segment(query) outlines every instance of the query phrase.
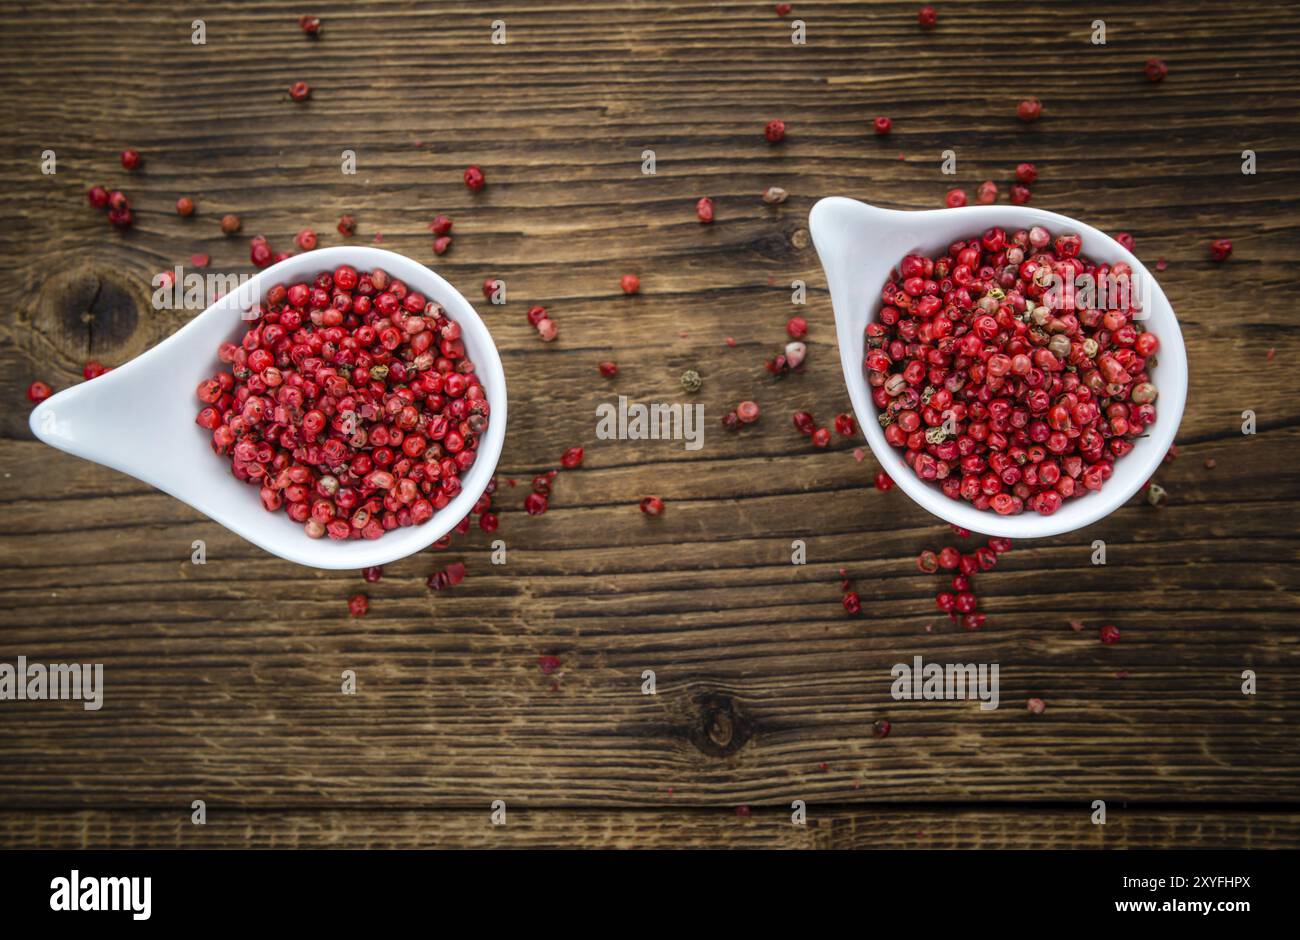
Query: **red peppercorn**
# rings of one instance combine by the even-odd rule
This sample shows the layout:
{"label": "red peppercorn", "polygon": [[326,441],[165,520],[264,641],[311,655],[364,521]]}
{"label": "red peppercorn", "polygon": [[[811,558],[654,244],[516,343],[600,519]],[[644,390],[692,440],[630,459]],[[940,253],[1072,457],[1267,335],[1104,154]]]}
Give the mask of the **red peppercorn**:
{"label": "red peppercorn", "polygon": [[1036,181],[1038,174],[1035,164],[1025,162],[1017,165],[1015,172],[1017,179],[1022,183],[1027,185],[1032,184]]}
{"label": "red peppercorn", "polygon": [[1102,643],[1106,645],[1112,645],[1119,642],[1120,638],[1120,631],[1115,625],[1106,625],[1101,627],[1100,632],[1100,638]]}
{"label": "red peppercorn", "polygon": [[976,200],[981,204],[991,204],[995,202],[997,197],[998,189],[997,185],[992,181],[985,181],[979,185],[977,189]]}
{"label": "red peppercorn", "polygon": [[346,237],[355,234],[357,225],[356,219],[350,215],[344,215],[339,218],[336,228],[339,234]]}
{"label": "red peppercorn", "polygon": [[786,17],[791,11],[793,6],[789,3],[777,3],[775,6],[775,12],[778,17]]}
{"label": "red peppercorn", "polygon": [[446,253],[451,247],[453,240],[451,236],[444,235],[435,238],[432,245],[435,255],[440,256]]}
{"label": "red peppercorn", "polygon": [[708,197],[701,197],[696,204],[696,213],[698,218],[701,223],[711,223],[714,218],[714,204],[712,199]]}
{"label": "red peppercorn", "polygon": [[793,414],[793,424],[800,432],[806,436],[811,436],[814,432],[816,428],[813,415],[805,411],[798,411]]}
{"label": "red peppercorn", "polygon": [[1001,554],[1007,552],[1012,546],[1012,540],[1008,538],[996,537],[990,537],[988,541],[988,546],[994,553]]}
{"label": "red peppercorn", "polygon": [[801,339],[805,337],[808,331],[808,325],[806,319],[800,316],[794,316],[789,319],[786,326],[787,334],[793,339]]}
{"label": "red peppercorn", "polygon": [[843,595],[842,601],[845,611],[851,615],[855,615],[861,612],[861,605],[859,595],[855,592],[850,591]]}
{"label": "red peppercorn", "polygon": [[963,615],[960,619],[962,627],[967,630],[976,630],[981,628],[986,622],[986,616],[984,613],[972,612]]}
{"label": "red peppercorn", "polygon": [[183,196],[177,199],[175,206],[177,213],[182,217],[188,217],[192,216],[195,210],[195,205],[192,198]]}
{"label": "red peppercorn", "polygon": [[1029,123],[1033,122],[1039,119],[1043,110],[1041,102],[1036,98],[1021,100],[1017,107],[1017,115],[1022,122]]}
{"label": "red peppercorn", "polygon": [[652,516],[659,516],[664,512],[665,506],[664,501],[656,496],[647,496],[640,501],[640,509],[644,514]]}
{"label": "red peppercorn", "polygon": [[885,135],[891,132],[892,126],[892,120],[886,116],[877,116],[873,122],[873,128],[876,135]]}
{"label": "red peppercorn", "polygon": [[303,15],[299,19],[299,25],[301,30],[306,34],[313,37],[319,33],[321,26],[321,21],[318,16]]}
{"label": "red peppercorn", "polygon": [[738,419],[741,423],[750,424],[756,422],[760,416],[760,406],[755,402],[747,400],[738,404],[736,408],[736,412]]}
{"label": "red peppercorn", "polygon": [[618,367],[616,363],[611,361],[606,361],[598,364],[598,369],[601,375],[607,378],[611,378],[616,376],[618,372]]}
{"label": "red peppercorn", "polygon": [[452,219],[442,214],[438,214],[429,224],[429,230],[436,236],[448,235],[452,230],[454,223]]}
{"label": "red peppercorn", "polygon": [[785,122],[776,118],[767,123],[764,130],[764,136],[770,142],[779,142],[783,140],[785,136]]}
{"label": "red peppercorn", "polygon": [[548,508],[548,500],[546,495],[535,491],[530,493],[525,497],[524,504],[525,512],[530,515],[540,515],[546,512]]}
{"label": "red peppercorn", "polygon": [[362,569],[362,576],[365,581],[369,583],[374,583],[379,581],[382,577],[384,570],[383,565],[378,565]]}
{"label": "red peppercorn", "polygon": [[959,188],[955,188],[948,191],[945,198],[945,203],[948,208],[952,208],[963,207],[967,205],[967,196],[965,191]]}
{"label": "red peppercorn", "polygon": [[1035,697],[1027,699],[1027,710],[1034,715],[1040,715],[1044,713],[1046,709],[1046,705],[1043,699]]}
{"label": "red peppercorn", "polygon": [[834,424],[836,432],[842,436],[851,436],[855,434],[856,430],[856,425],[853,416],[847,413],[840,413],[835,417]]}
{"label": "red peppercorn", "polygon": [[317,245],[317,237],[314,231],[310,229],[302,229],[296,237],[296,243],[301,250],[306,251],[313,250]]}
{"label": "red peppercorn", "polygon": [[108,219],[111,225],[120,229],[125,229],[133,226],[134,218],[132,210],[128,207],[122,208],[110,208],[108,215]]}
{"label": "red peppercorn", "polygon": [[878,739],[882,739],[888,736],[892,727],[890,722],[884,719],[880,719],[873,723],[873,736]]}
{"label": "red peppercorn", "polygon": [[464,172],[464,181],[466,186],[472,191],[477,192],[482,190],[485,185],[485,176],[482,170],[476,165],[470,165]]}
{"label": "red peppercorn", "polygon": [[89,202],[93,207],[103,209],[108,205],[109,199],[109,193],[104,187],[96,185],[91,187],[88,191],[87,196]]}
{"label": "red peppercorn", "polygon": [[1211,259],[1216,262],[1221,262],[1227,259],[1231,254],[1234,247],[1230,239],[1218,239],[1211,242],[1209,250]]}
{"label": "red peppercorn", "polygon": [[1163,61],[1157,58],[1151,58],[1145,63],[1144,72],[1148,80],[1153,83],[1157,83],[1163,80],[1168,74],[1168,67]]}
{"label": "red peppercorn", "polygon": [[263,268],[272,263],[273,259],[273,253],[268,243],[260,235],[252,240],[250,247],[250,260],[256,267]]}
{"label": "red peppercorn", "polygon": [[349,612],[352,617],[362,617],[369,611],[369,600],[368,596],[362,593],[356,593],[349,598],[348,605]]}
{"label": "red peppercorn", "polygon": [[935,8],[931,5],[923,5],[918,12],[918,22],[923,29],[933,29],[937,23],[937,14]]}
{"label": "red peppercorn", "polygon": [[1021,205],[1028,203],[1031,198],[1031,190],[1026,186],[1018,183],[1010,185],[1009,192],[1010,200],[1012,204]]}
{"label": "red peppercorn", "polygon": [[87,380],[93,379],[111,371],[96,360],[88,360],[83,367],[83,377]]}
{"label": "red peppercorn", "polygon": [[892,489],[895,484],[891,477],[883,471],[879,471],[875,476],[874,484],[877,489],[882,492]]}
{"label": "red peppercorn", "polygon": [[120,157],[123,168],[129,171],[133,171],[141,165],[142,159],[140,152],[134,149],[127,149],[122,152]]}
{"label": "red peppercorn", "polygon": [[545,317],[537,322],[536,327],[540,337],[545,342],[551,342],[558,336],[558,325],[550,317]]}
{"label": "red peppercorn", "polygon": [[52,393],[52,389],[47,383],[38,380],[31,383],[26,390],[26,394],[29,401],[34,404],[38,404],[48,398]]}
{"label": "red peppercorn", "polygon": [[579,447],[572,447],[565,450],[561,459],[561,465],[566,468],[571,469],[580,466],[583,460],[584,454],[583,448]]}
{"label": "red peppercorn", "polygon": [[623,292],[628,295],[639,293],[640,285],[639,277],[634,274],[624,274],[620,281],[620,285]]}
{"label": "red peppercorn", "polygon": [[918,555],[917,562],[917,566],[920,571],[927,573],[936,573],[939,569],[939,562],[936,553],[930,550],[925,550]]}
{"label": "red peppercorn", "polygon": [[811,435],[812,443],[819,448],[825,448],[829,446],[831,441],[831,436],[830,432],[827,428],[823,427],[815,430]]}
{"label": "red peppercorn", "polygon": [[304,81],[297,81],[292,84],[289,89],[290,97],[295,101],[299,102],[307,100],[310,97],[311,89],[308,83]]}
{"label": "red peppercorn", "polygon": [[952,570],[958,568],[961,556],[959,551],[955,548],[951,547],[944,547],[938,554],[938,560],[940,567],[946,570]]}

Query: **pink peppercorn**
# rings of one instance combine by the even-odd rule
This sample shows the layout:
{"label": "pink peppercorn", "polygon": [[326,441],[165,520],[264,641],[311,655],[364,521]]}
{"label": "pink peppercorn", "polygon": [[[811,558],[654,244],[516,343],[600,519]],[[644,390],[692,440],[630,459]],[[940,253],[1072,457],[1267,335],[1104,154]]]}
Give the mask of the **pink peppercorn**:
{"label": "pink peppercorn", "polygon": [[464,172],[464,181],[466,186],[472,191],[476,192],[482,190],[485,185],[485,176],[482,170],[476,165],[470,165]]}
{"label": "pink peppercorn", "polygon": [[879,116],[874,119],[873,124],[874,132],[878,135],[885,135],[891,132],[892,126],[892,121],[889,117],[883,116]]}
{"label": "pink peppercorn", "polygon": [[918,12],[918,21],[922,29],[933,29],[937,23],[937,14],[935,8],[931,5],[923,5]]}
{"label": "pink peppercorn", "polygon": [[773,119],[766,124],[764,131],[764,136],[770,142],[779,142],[784,139],[786,130],[784,121],[777,119]]}
{"label": "pink peppercorn", "polygon": [[360,617],[365,615],[369,609],[369,600],[368,596],[362,593],[356,593],[349,598],[348,605],[349,612],[352,617]]}
{"label": "pink peppercorn", "polygon": [[1120,631],[1115,625],[1106,625],[1100,628],[1100,638],[1102,643],[1106,645],[1113,645],[1119,642],[1120,638]]}
{"label": "pink peppercorn", "polygon": [[640,503],[640,509],[644,514],[652,516],[660,516],[664,511],[665,505],[663,500],[656,496],[646,496]]}
{"label": "pink peppercorn", "polygon": [[38,380],[31,383],[26,390],[26,394],[29,401],[34,404],[38,404],[48,398],[52,393],[52,389],[47,383]]}
{"label": "pink peppercorn", "polygon": [[708,197],[701,197],[696,204],[696,213],[698,218],[701,223],[711,223],[714,218],[714,203],[712,199]]}
{"label": "pink peppercorn", "polygon": [[1209,249],[1211,259],[1216,262],[1223,262],[1231,255],[1233,248],[1233,243],[1228,239],[1218,239],[1211,242]]}
{"label": "pink peppercorn", "polygon": [[1042,113],[1043,108],[1041,102],[1036,98],[1021,100],[1017,107],[1017,115],[1022,122],[1027,123],[1031,123],[1039,119]]}
{"label": "pink peppercorn", "polygon": [[945,197],[945,203],[948,208],[952,208],[963,207],[967,205],[967,196],[964,190],[959,188],[955,188],[948,191]]}
{"label": "pink peppercorn", "polygon": [[134,149],[128,149],[121,152],[121,163],[123,167],[129,171],[137,169],[142,164],[142,157],[139,151]]}
{"label": "pink peppercorn", "polygon": [[632,295],[638,293],[640,288],[640,281],[637,275],[628,273],[622,276],[620,283],[621,288],[624,293],[628,295]]}

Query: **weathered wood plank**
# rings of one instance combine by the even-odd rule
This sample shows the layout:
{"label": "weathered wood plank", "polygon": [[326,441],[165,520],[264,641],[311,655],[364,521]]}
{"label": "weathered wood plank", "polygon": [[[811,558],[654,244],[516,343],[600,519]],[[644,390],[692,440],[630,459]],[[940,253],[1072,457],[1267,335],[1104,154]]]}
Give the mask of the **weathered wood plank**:
{"label": "weathered wood plank", "polygon": [[[11,220],[0,236],[0,476],[0,660],[70,657],[106,663],[106,708],[92,715],[69,703],[0,705],[0,806],[134,806],[127,817],[43,817],[27,834],[65,844],[171,844],[189,830],[145,811],[201,798],[239,809],[242,829],[205,829],[216,845],[424,840],[409,804],[458,807],[447,844],[473,844],[483,801],[502,797],[525,809],[511,845],[689,843],[761,830],[700,808],[755,803],[775,820],[756,844],[909,845],[909,819],[845,811],[844,822],[788,836],[776,808],[796,798],[825,803],[997,800],[1300,800],[1297,509],[1300,408],[1285,376],[1300,350],[1289,292],[1300,230],[1300,123],[1289,85],[1300,28],[1257,3],[1104,5],[1083,15],[1030,3],[1010,22],[999,4],[944,5],[938,31],[917,31],[914,8],[885,3],[797,3],[810,42],[796,48],[768,3],[450,5],[319,3],[326,33],[311,43],[276,3],[205,3],[209,46],[189,43],[191,14],[161,4],[0,8],[0,86],[10,107],[0,164]],[[482,533],[390,567],[365,621],[348,620],[343,602],[360,579],[280,563],[144,485],[32,443],[21,392],[34,377],[67,386],[90,356],[114,366],[168,335],[189,316],[148,308],[148,278],[200,250],[221,270],[247,270],[247,237],[262,231],[279,247],[308,224],[330,245],[341,212],[360,218],[359,236],[432,263],[475,301],[485,276],[506,278],[511,303],[483,309],[502,352],[514,398],[500,499],[509,565],[490,566]],[[1159,471],[1172,503],[1159,511],[1136,502],[1086,531],[1017,548],[979,582],[991,623],[981,634],[957,632],[931,609],[938,579],[916,573],[911,557],[951,536],[898,492],[876,494],[850,440],[814,454],[788,424],[797,407],[827,419],[847,406],[824,281],[806,229],[807,211],[820,196],[842,193],[901,207],[936,207],[949,186],[1007,181],[1025,159],[1040,166],[1033,204],[1134,234],[1180,316],[1192,369],[1182,457]],[[705,449],[595,441],[593,408],[613,396],[675,400],[685,367],[704,373]],[[1003,708],[890,700],[889,666],[917,654],[938,662],[1000,662]],[[1159,814],[1119,844],[1296,844],[1294,819],[1239,822]],[[1048,811],[998,823],[936,811],[921,828],[953,844],[1093,844]],[[792,279],[809,283],[810,358],[807,373],[773,385],[761,365],[782,340]],[[574,443],[588,448],[584,471],[563,475],[546,517],[520,512],[526,481]],[[109,231],[82,195],[95,182],[126,186],[140,221],[125,237]],[[441,559],[466,559],[472,576],[452,593],[430,597],[422,580]],[[456,247],[434,263],[425,223],[438,210],[456,217]],[[716,420],[744,397],[763,406],[760,425],[729,436]],[[562,326],[557,344],[538,344],[522,313],[545,302]],[[854,577],[867,610],[850,620],[838,605],[838,568]],[[1046,118],[1029,128],[1014,120],[1014,102],[1031,93],[1046,102]],[[393,809],[369,827],[337,806],[358,801]],[[651,490],[670,501],[662,520],[643,519],[634,503]],[[459,181],[468,162],[484,166],[490,185],[475,197]],[[1233,260],[1213,266],[1204,249],[1213,236],[1235,240]],[[145,170],[128,177],[115,158],[125,145],[145,152]],[[700,227],[691,206],[704,193],[718,201],[718,222]],[[1170,62],[1170,78],[1153,87],[1140,74],[1152,54]],[[760,127],[775,115],[789,122],[786,142],[768,146]],[[298,77],[313,83],[313,100],[296,107],[283,92]],[[228,210],[245,218],[240,238],[221,237],[216,222]],[[198,199],[198,216],[182,221],[170,208],[182,193]],[[344,668],[359,671],[361,695],[337,693]],[[1102,648],[1095,628],[1120,624],[1122,644]],[[640,273],[643,295],[620,296],[623,272]],[[788,564],[792,539],[808,541],[809,565]],[[772,183],[792,193],[778,208],[757,198]],[[0,813],[0,831],[21,842],[25,823]],[[209,564],[188,564],[192,539],[207,541]],[[509,45],[490,44],[494,17],[508,21]],[[1087,42],[1095,17],[1108,22],[1107,46]],[[59,173],[39,175],[42,149],[58,152]],[[1105,569],[1087,560],[1095,538],[1109,544]],[[1245,668],[1260,674],[1257,697],[1238,691]],[[343,148],[358,152],[357,176],[338,172]],[[1262,434],[1240,435],[1242,410],[1255,411]],[[958,152],[958,175],[940,174],[940,151]],[[541,654],[561,656],[562,675],[541,675]],[[895,119],[888,139],[868,131],[879,113]],[[1011,73],[992,23],[1019,52]],[[1257,151],[1258,174],[1240,174],[1242,149]],[[658,673],[658,696],[639,693],[645,668]],[[1024,714],[1028,695],[1048,699],[1046,716]],[[657,175],[640,174],[643,149],[657,151]],[[607,357],[621,364],[614,383],[594,371]],[[630,807],[637,813],[570,813],[580,807]],[[895,728],[883,742],[870,734],[880,716]]]}
{"label": "weathered wood plank", "polygon": [[1221,849],[1293,847],[1300,838],[1300,815],[1285,812],[1253,813],[1232,808],[1187,810],[1109,809],[1105,826],[1090,823],[1090,810],[962,809],[939,811],[927,807],[868,809],[808,806],[806,825],[792,825],[788,809],[753,809],[746,818],[729,809],[601,812],[582,810],[508,810],[506,825],[492,826],[487,811],[285,809],[254,811],[209,807],[206,825],[192,825],[187,810],[0,811],[0,847],[27,849],[473,849],[496,848],[533,849],[619,848],[627,849],[756,848],[809,849],[1133,849],[1168,847]]}

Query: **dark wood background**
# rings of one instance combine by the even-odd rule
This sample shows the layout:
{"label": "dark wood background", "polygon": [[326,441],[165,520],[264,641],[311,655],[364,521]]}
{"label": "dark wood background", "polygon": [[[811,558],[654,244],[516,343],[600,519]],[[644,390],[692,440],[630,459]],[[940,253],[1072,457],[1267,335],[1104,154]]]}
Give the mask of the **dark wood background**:
{"label": "dark wood background", "polygon": [[[1296,8],[1260,3],[940,4],[940,28],[921,33],[914,3],[794,3],[809,40],[797,47],[769,2],[414,3],[238,3],[6,3],[0,10],[3,223],[0,235],[0,660],[104,662],[106,705],[94,714],[73,703],[0,702],[0,844],[26,846],[558,845],[995,846],[1300,845],[1297,490],[1300,406],[1288,380],[1300,349],[1293,292],[1299,215]],[[485,276],[506,278],[510,303],[480,306],[502,351],[513,398],[498,501],[510,563],[493,568],[482,532],[389,566],[365,620],[346,616],[360,576],[302,568],[269,556],[140,482],[38,445],[28,432],[24,387],[37,377],[66,388],[89,356],[116,366],[175,330],[190,314],[153,312],[147,284],[154,273],[206,251],[216,270],[248,270],[248,236],[263,232],[281,249],[307,224],[330,246],[342,212],[360,220],[357,237],[431,263],[474,301]],[[969,635],[932,610],[939,579],[914,570],[916,552],[952,541],[948,528],[897,492],[877,493],[850,440],[815,453],[789,424],[796,407],[827,420],[847,407],[823,277],[806,228],[810,205],[834,193],[906,208],[938,207],[950,185],[1007,184],[1022,159],[1040,167],[1032,203],[1135,235],[1143,260],[1168,259],[1161,279],[1185,331],[1192,377],[1177,459],[1159,471],[1168,507],[1135,502],[1086,530],[1017,547],[979,581],[990,624]],[[640,400],[679,400],[678,375],[691,366],[704,375],[705,448],[595,440],[594,406],[620,392]],[[930,662],[1000,662],[1003,707],[890,700],[889,667],[920,653]],[[809,282],[810,355],[806,373],[774,384],[761,364],[781,343],[793,278]],[[576,443],[588,449],[584,469],[562,475],[546,516],[525,516],[522,484]],[[83,199],[93,183],[126,188],[138,225],[119,235]],[[529,303],[547,304],[562,329],[558,343],[541,344],[523,317]],[[426,225],[438,210],[455,217],[455,248],[435,262]],[[764,407],[759,425],[727,435],[718,418],[745,397]],[[463,585],[432,596],[423,579],[451,559],[469,565]],[[838,569],[854,578],[866,609],[851,619],[839,603]],[[1013,114],[1023,96],[1041,97],[1046,117],[1026,127]],[[467,163],[483,166],[489,187],[475,196],[460,182]],[[295,22],[309,8],[325,20],[319,41],[305,39]],[[1216,236],[1235,241],[1231,261],[1212,265],[1205,249]],[[699,226],[692,205],[706,193],[717,201],[717,222]],[[127,145],[145,153],[144,170],[128,176],[116,156]],[[1141,69],[1151,55],[1169,62],[1169,79],[1152,86]],[[766,144],[761,128],[773,116],[788,121],[786,142]],[[240,238],[223,238],[217,220],[232,210],[245,220]],[[658,521],[636,511],[650,491],[669,502]],[[789,825],[793,799],[808,801],[810,826]],[[643,293],[623,298],[619,275],[639,272]],[[360,694],[340,695],[341,670],[357,670]],[[769,184],[792,194],[777,208],[758,199]],[[300,78],[315,90],[304,106],[285,93]],[[183,193],[200,205],[188,221],[171,211]],[[1090,565],[1092,540],[1108,542],[1109,565]],[[957,151],[957,177],[940,174],[940,151]],[[809,564],[789,564],[794,538],[807,540]],[[506,827],[488,823],[495,799],[511,808]],[[1108,801],[1108,825],[1089,823],[1094,799]],[[191,540],[207,541],[208,564],[190,564]],[[1122,628],[1118,646],[1097,641],[1103,622]],[[206,20],[207,45],[190,43],[193,16]],[[1258,672],[1258,695],[1240,693],[1242,670]],[[207,801],[207,826],[189,824],[194,799]],[[878,113],[895,120],[887,139],[869,132]],[[640,694],[642,670],[656,670],[658,695]],[[657,151],[658,175],[639,172],[644,148]],[[340,174],[341,150],[357,152],[357,175]],[[622,370],[611,384],[594,367],[612,357]],[[1242,436],[1242,410],[1258,414],[1259,434]],[[1107,45],[1089,43],[1094,18],[1107,23]],[[490,43],[494,18],[507,21],[507,45]],[[42,150],[57,152],[57,174],[41,175]],[[1241,174],[1242,150],[1258,154],[1258,174]],[[1029,695],[1047,700],[1045,716],[1025,712]],[[560,657],[559,672],[543,675],[538,656]]]}

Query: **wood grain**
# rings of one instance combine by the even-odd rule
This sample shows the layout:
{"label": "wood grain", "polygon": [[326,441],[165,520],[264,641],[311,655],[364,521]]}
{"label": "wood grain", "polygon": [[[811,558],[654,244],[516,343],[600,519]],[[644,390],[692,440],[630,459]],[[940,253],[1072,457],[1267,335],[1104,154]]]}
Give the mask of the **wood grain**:
{"label": "wood grain", "polygon": [[809,806],[805,825],[793,825],[789,809],[757,809],[742,817],[731,810],[508,810],[505,825],[492,825],[487,811],[332,809],[231,810],[211,808],[205,825],[192,825],[187,811],[167,810],[0,811],[0,845],[14,848],[91,849],[114,848],[153,849],[571,849],[594,848],[649,849],[1037,849],[1044,848],[1143,849],[1166,847],[1236,849],[1290,848],[1300,836],[1300,819],[1294,812],[1262,813],[1232,809],[1196,810],[1111,809],[1105,825],[1092,825],[1089,810],[939,808],[924,803],[903,809]]}
{"label": "wood grain", "polygon": [[[190,43],[191,14],[167,4],[22,4],[0,8],[0,85],[7,114],[0,169],[8,211],[0,243],[0,439],[0,660],[104,662],[106,706],[93,714],[72,703],[0,702],[0,844],[176,844],[183,826],[155,815],[201,798],[259,821],[205,833],[213,844],[380,844],[407,828],[413,806],[454,808],[448,844],[473,844],[478,808],[499,797],[542,821],[511,844],[687,843],[752,844],[729,812],[741,802],[778,811],[796,798],[835,806],[846,822],[761,844],[879,845],[922,829],[953,845],[1022,844],[1091,845],[1098,835],[1059,805],[1101,799],[1160,804],[1122,843],[1298,845],[1300,676],[1297,509],[1300,408],[1285,378],[1300,349],[1289,291],[1296,262],[1300,122],[1290,88],[1300,25],[1265,4],[1030,5],[944,4],[936,32],[918,31],[913,7],[894,3],[797,3],[809,43],[795,47],[768,3],[523,3],[484,12],[473,4],[347,3],[316,3],[325,33],[311,42],[277,3],[205,3],[206,47]],[[144,484],[34,443],[22,390],[36,377],[65,388],[90,356],[115,366],[172,333],[190,314],[150,308],[152,274],[206,251],[215,271],[248,271],[248,236],[262,232],[280,249],[309,224],[329,246],[339,213],[358,216],[357,237],[429,262],[474,300],[485,276],[507,280],[509,304],[482,305],[513,390],[499,501],[509,564],[493,567],[482,532],[389,567],[364,621],[349,620],[344,601],[361,579],[275,560]],[[1006,184],[1022,159],[1040,167],[1032,203],[1133,235],[1180,316],[1192,373],[1178,456],[1156,475],[1172,497],[1159,511],[1138,500],[1085,531],[1018,546],[980,584],[991,622],[977,635],[955,630],[932,610],[937,579],[915,571],[913,556],[954,537],[900,493],[873,490],[874,459],[854,460],[852,439],[813,453],[788,420],[801,407],[825,421],[847,407],[823,276],[806,229],[807,210],[830,193],[906,208],[936,207],[951,185]],[[688,367],[704,374],[705,448],[595,440],[594,407],[609,399],[684,400],[677,378]],[[912,659],[1000,663],[1003,707],[891,700],[889,668]],[[806,373],[774,384],[761,364],[782,342],[793,279],[809,284],[810,358]],[[575,443],[588,450],[583,470],[562,475],[545,517],[520,511],[527,481]],[[83,199],[91,183],[125,187],[138,211],[137,227],[119,235]],[[739,435],[722,432],[717,419],[745,397],[760,402],[764,419]],[[465,560],[471,576],[455,590],[432,596],[423,578],[450,559]],[[547,304],[562,329],[556,344],[540,344],[523,316],[530,303]],[[435,262],[426,223],[439,210],[456,218],[454,248]],[[854,579],[866,611],[847,619],[839,603],[839,568]],[[1014,103],[1032,93],[1046,104],[1042,122],[1020,125]],[[485,168],[488,188],[470,195],[459,178],[469,162]],[[1209,263],[1205,245],[1218,236],[1235,241],[1230,263]],[[1170,63],[1169,79],[1151,86],[1141,64],[1155,54]],[[705,193],[717,200],[718,221],[701,227],[692,206]],[[139,174],[122,171],[115,154],[130,145],[146,154]],[[762,140],[763,122],[779,115],[789,126],[780,146]],[[670,506],[656,521],[635,508],[652,491]],[[295,106],[285,89],[300,77],[314,86],[311,101]],[[864,834],[888,804],[898,806],[881,838]],[[219,234],[224,212],[244,218],[239,238]],[[341,670],[357,670],[360,694],[340,695]],[[638,272],[643,293],[622,297],[618,278]],[[780,207],[758,199],[768,184],[792,193]],[[1098,643],[1101,623],[1121,626],[1119,646]],[[808,565],[790,565],[791,540],[807,541]],[[200,205],[187,221],[170,208],[180,194]],[[206,540],[208,565],[190,565],[191,540]],[[1090,565],[1093,539],[1107,541],[1108,565]],[[877,113],[895,121],[887,139],[869,133]],[[1088,42],[1094,18],[1107,21],[1107,45]],[[939,172],[942,150],[958,153],[956,177]],[[1258,673],[1258,695],[1240,694],[1244,669]],[[340,173],[341,150],[357,152],[357,175]],[[538,656],[560,656],[561,673],[543,676]],[[594,365],[612,357],[621,373],[608,383]],[[644,669],[656,671],[658,695],[640,693]],[[58,154],[57,174],[39,173],[45,148]],[[1258,173],[1241,174],[1242,150],[1257,152]],[[507,21],[507,45],[490,43],[496,18]],[[1049,702],[1041,718],[1024,712],[1029,695]],[[1256,412],[1259,434],[1240,433],[1245,409]],[[640,173],[644,149],[656,151],[657,174]]]}

